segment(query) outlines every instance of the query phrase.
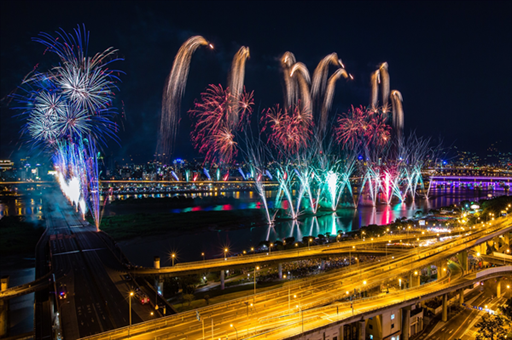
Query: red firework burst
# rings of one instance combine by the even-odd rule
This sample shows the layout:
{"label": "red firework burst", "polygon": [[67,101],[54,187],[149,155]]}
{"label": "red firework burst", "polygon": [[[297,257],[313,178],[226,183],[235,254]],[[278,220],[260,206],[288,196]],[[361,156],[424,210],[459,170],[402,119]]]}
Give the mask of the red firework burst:
{"label": "red firework burst", "polygon": [[338,125],[335,129],[336,137],[337,142],[344,144],[346,148],[353,149],[360,147],[369,147],[371,146],[382,147],[389,143],[391,127],[386,124],[386,116],[379,111],[374,111],[364,107],[354,108],[353,106],[349,112],[338,117],[337,121]]}
{"label": "red firework burst", "polygon": [[296,153],[302,147],[306,146],[311,136],[312,120],[311,111],[299,104],[284,110],[278,105],[263,111],[262,119],[263,125],[262,133],[267,131],[268,138],[268,142],[272,144],[277,148],[288,153]]}
{"label": "red firework burst", "polygon": [[234,132],[229,123],[233,116],[238,116],[238,123],[233,129],[241,129],[252,113],[253,97],[253,92],[248,93],[244,90],[238,98],[232,95],[228,88],[223,89],[221,85],[209,85],[206,91],[201,94],[201,100],[195,102],[195,107],[189,113],[195,123],[191,136],[195,148],[206,155],[206,161],[213,161],[218,160],[224,162],[230,162],[237,153],[236,143],[234,140]]}

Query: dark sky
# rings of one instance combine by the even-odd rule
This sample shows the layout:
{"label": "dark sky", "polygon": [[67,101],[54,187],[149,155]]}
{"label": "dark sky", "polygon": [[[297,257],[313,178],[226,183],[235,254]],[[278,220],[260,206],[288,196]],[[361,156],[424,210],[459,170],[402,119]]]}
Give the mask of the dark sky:
{"label": "dark sky", "polygon": [[22,122],[14,117],[7,97],[37,63],[52,65],[57,61],[52,55],[43,55],[44,47],[30,40],[40,32],[53,33],[61,27],[69,32],[79,24],[85,24],[90,33],[90,53],[112,46],[118,48],[125,61],[117,63],[116,67],[126,72],[120,85],[119,104],[125,115],[124,128],[120,133],[121,147],[111,143],[105,153],[121,157],[131,155],[137,163],[151,160],[155,151],[163,87],[178,48],[190,36],[201,35],[215,44],[215,51],[201,48],[193,55],[185,96],[182,102],[182,119],[175,156],[187,157],[195,154],[190,142],[190,121],[186,113],[208,84],[225,84],[232,57],[242,45],[250,47],[251,58],[246,63],[246,88],[255,92],[255,113],[283,101],[278,59],[284,52],[290,51],[313,72],[318,62],[327,54],[335,51],[355,78],[353,82],[338,81],[331,115],[346,112],[349,105],[368,105],[370,91],[370,74],[381,62],[388,61],[392,89],[398,89],[403,95],[406,131],[415,130],[418,135],[444,138],[444,144],[482,153],[493,142],[500,141],[500,151],[512,151],[512,1],[457,2],[437,1],[433,2],[297,1],[284,2],[270,1],[205,2],[183,1],[150,2],[106,1],[90,2],[82,1],[48,2],[3,1],[0,6],[1,19],[0,72],[1,77],[0,158],[14,157],[13,151],[31,149],[23,144],[19,132]]}

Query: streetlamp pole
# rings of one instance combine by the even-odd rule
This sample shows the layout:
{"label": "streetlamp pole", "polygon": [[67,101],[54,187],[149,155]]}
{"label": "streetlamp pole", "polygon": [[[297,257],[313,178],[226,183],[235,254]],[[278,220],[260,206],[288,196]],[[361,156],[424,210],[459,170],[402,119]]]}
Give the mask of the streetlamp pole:
{"label": "streetlamp pole", "polygon": [[226,247],[224,250],[225,258],[226,261],[227,259],[227,253],[228,249]]}
{"label": "streetlamp pole", "polygon": [[256,270],[259,270],[259,268],[257,265],[254,269],[254,296],[256,293]]}
{"label": "streetlamp pole", "polygon": [[130,332],[132,321],[132,316],[131,309],[132,311],[131,304],[132,296],[135,294],[132,292],[130,292],[129,295],[129,321],[128,336],[130,336]]}
{"label": "streetlamp pole", "polygon": [[203,263],[205,260],[205,254],[203,251],[202,254],[201,254],[203,258]]}
{"label": "streetlamp pole", "polygon": [[173,253],[171,257],[172,257],[172,266],[174,266],[175,254]]}
{"label": "streetlamp pole", "polygon": [[238,340],[237,328],[232,324],[230,324],[230,327],[234,328],[236,333],[236,339]]}

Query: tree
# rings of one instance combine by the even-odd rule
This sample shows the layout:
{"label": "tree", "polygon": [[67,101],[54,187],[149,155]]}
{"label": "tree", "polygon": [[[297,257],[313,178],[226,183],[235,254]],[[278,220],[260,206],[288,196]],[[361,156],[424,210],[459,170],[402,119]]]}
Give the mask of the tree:
{"label": "tree", "polygon": [[194,299],[194,295],[192,294],[184,294],[183,296],[183,300],[186,302],[188,302],[188,306],[190,307],[191,301],[195,300]]}
{"label": "tree", "polygon": [[501,315],[496,315],[484,314],[481,321],[476,325],[478,329],[476,339],[479,340],[502,340],[506,339],[507,332],[504,327],[505,320]]}
{"label": "tree", "polygon": [[499,307],[500,311],[502,312],[504,317],[506,317],[511,323],[512,321],[512,298],[507,299],[507,300],[503,306]]}

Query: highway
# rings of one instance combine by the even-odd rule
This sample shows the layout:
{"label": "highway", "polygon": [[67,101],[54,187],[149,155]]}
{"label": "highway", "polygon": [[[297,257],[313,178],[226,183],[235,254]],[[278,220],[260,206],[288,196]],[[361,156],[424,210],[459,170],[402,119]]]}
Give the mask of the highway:
{"label": "highway", "polygon": [[265,253],[248,254],[241,256],[213,259],[182,263],[177,263],[173,266],[167,267],[161,267],[160,269],[139,267],[130,269],[129,272],[135,275],[190,274],[190,273],[226,269],[233,269],[239,267],[259,265],[267,263],[276,262],[298,261],[304,259],[316,257],[327,257],[340,254],[376,254],[383,255],[389,252],[389,254],[403,251],[392,246],[386,248],[385,245],[390,241],[397,244],[411,240],[415,241],[420,240],[436,238],[438,234],[427,232],[412,232],[408,234],[402,234],[388,235],[376,238],[372,241],[368,238],[363,240],[336,242],[316,246],[297,248],[297,250],[292,250],[272,251]]}
{"label": "highway", "polygon": [[[224,337],[246,339],[255,339],[268,337],[281,339],[340,320],[345,321],[355,320],[373,311],[378,314],[384,308],[410,304],[411,300],[416,301],[428,299],[456,288],[467,286],[476,281],[486,277],[495,277],[505,273],[492,273],[484,277],[477,277],[476,273],[465,274],[451,263],[450,266],[452,273],[446,277],[428,284],[370,298],[355,300],[353,312],[349,303],[342,301],[350,296],[358,297],[359,287],[364,291],[374,287],[384,288],[391,283],[396,284],[397,278],[406,275],[413,270],[443,261],[460,252],[512,229],[511,219],[501,218],[491,227],[484,229],[473,229],[461,237],[455,237],[429,247],[418,247],[392,259],[352,267],[305,279],[290,282],[281,288],[215,305],[204,307],[197,310],[202,321],[198,321],[196,311],[186,312],[137,325],[131,329],[132,339],[202,339],[204,326],[204,335],[206,339]],[[122,339],[129,331],[125,328],[87,338],[96,339],[108,337],[112,339]],[[504,267],[507,274],[512,272],[512,266]]]}
{"label": "highway", "polygon": [[[54,193],[54,199],[47,205],[45,215],[47,220],[51,265],[56,278],[55,286],[51,291],[56,291],[57,295],[61,292],[67,290],[67,297],[62,299],[56,298],[63,331],[64,339],[74,339],[126,326],[129,322],[128,294],[134,284],[124,281],[122,275],[127,273],[109,246],[110,240],[102,233],[95,232],[95,228],[80,219],[73,209],[65,200],[60,193]],[[143,306],[133,298],[132,309],[132,322],[136,323],[151,319],[150,313],[154,310],[149,304]]]}

